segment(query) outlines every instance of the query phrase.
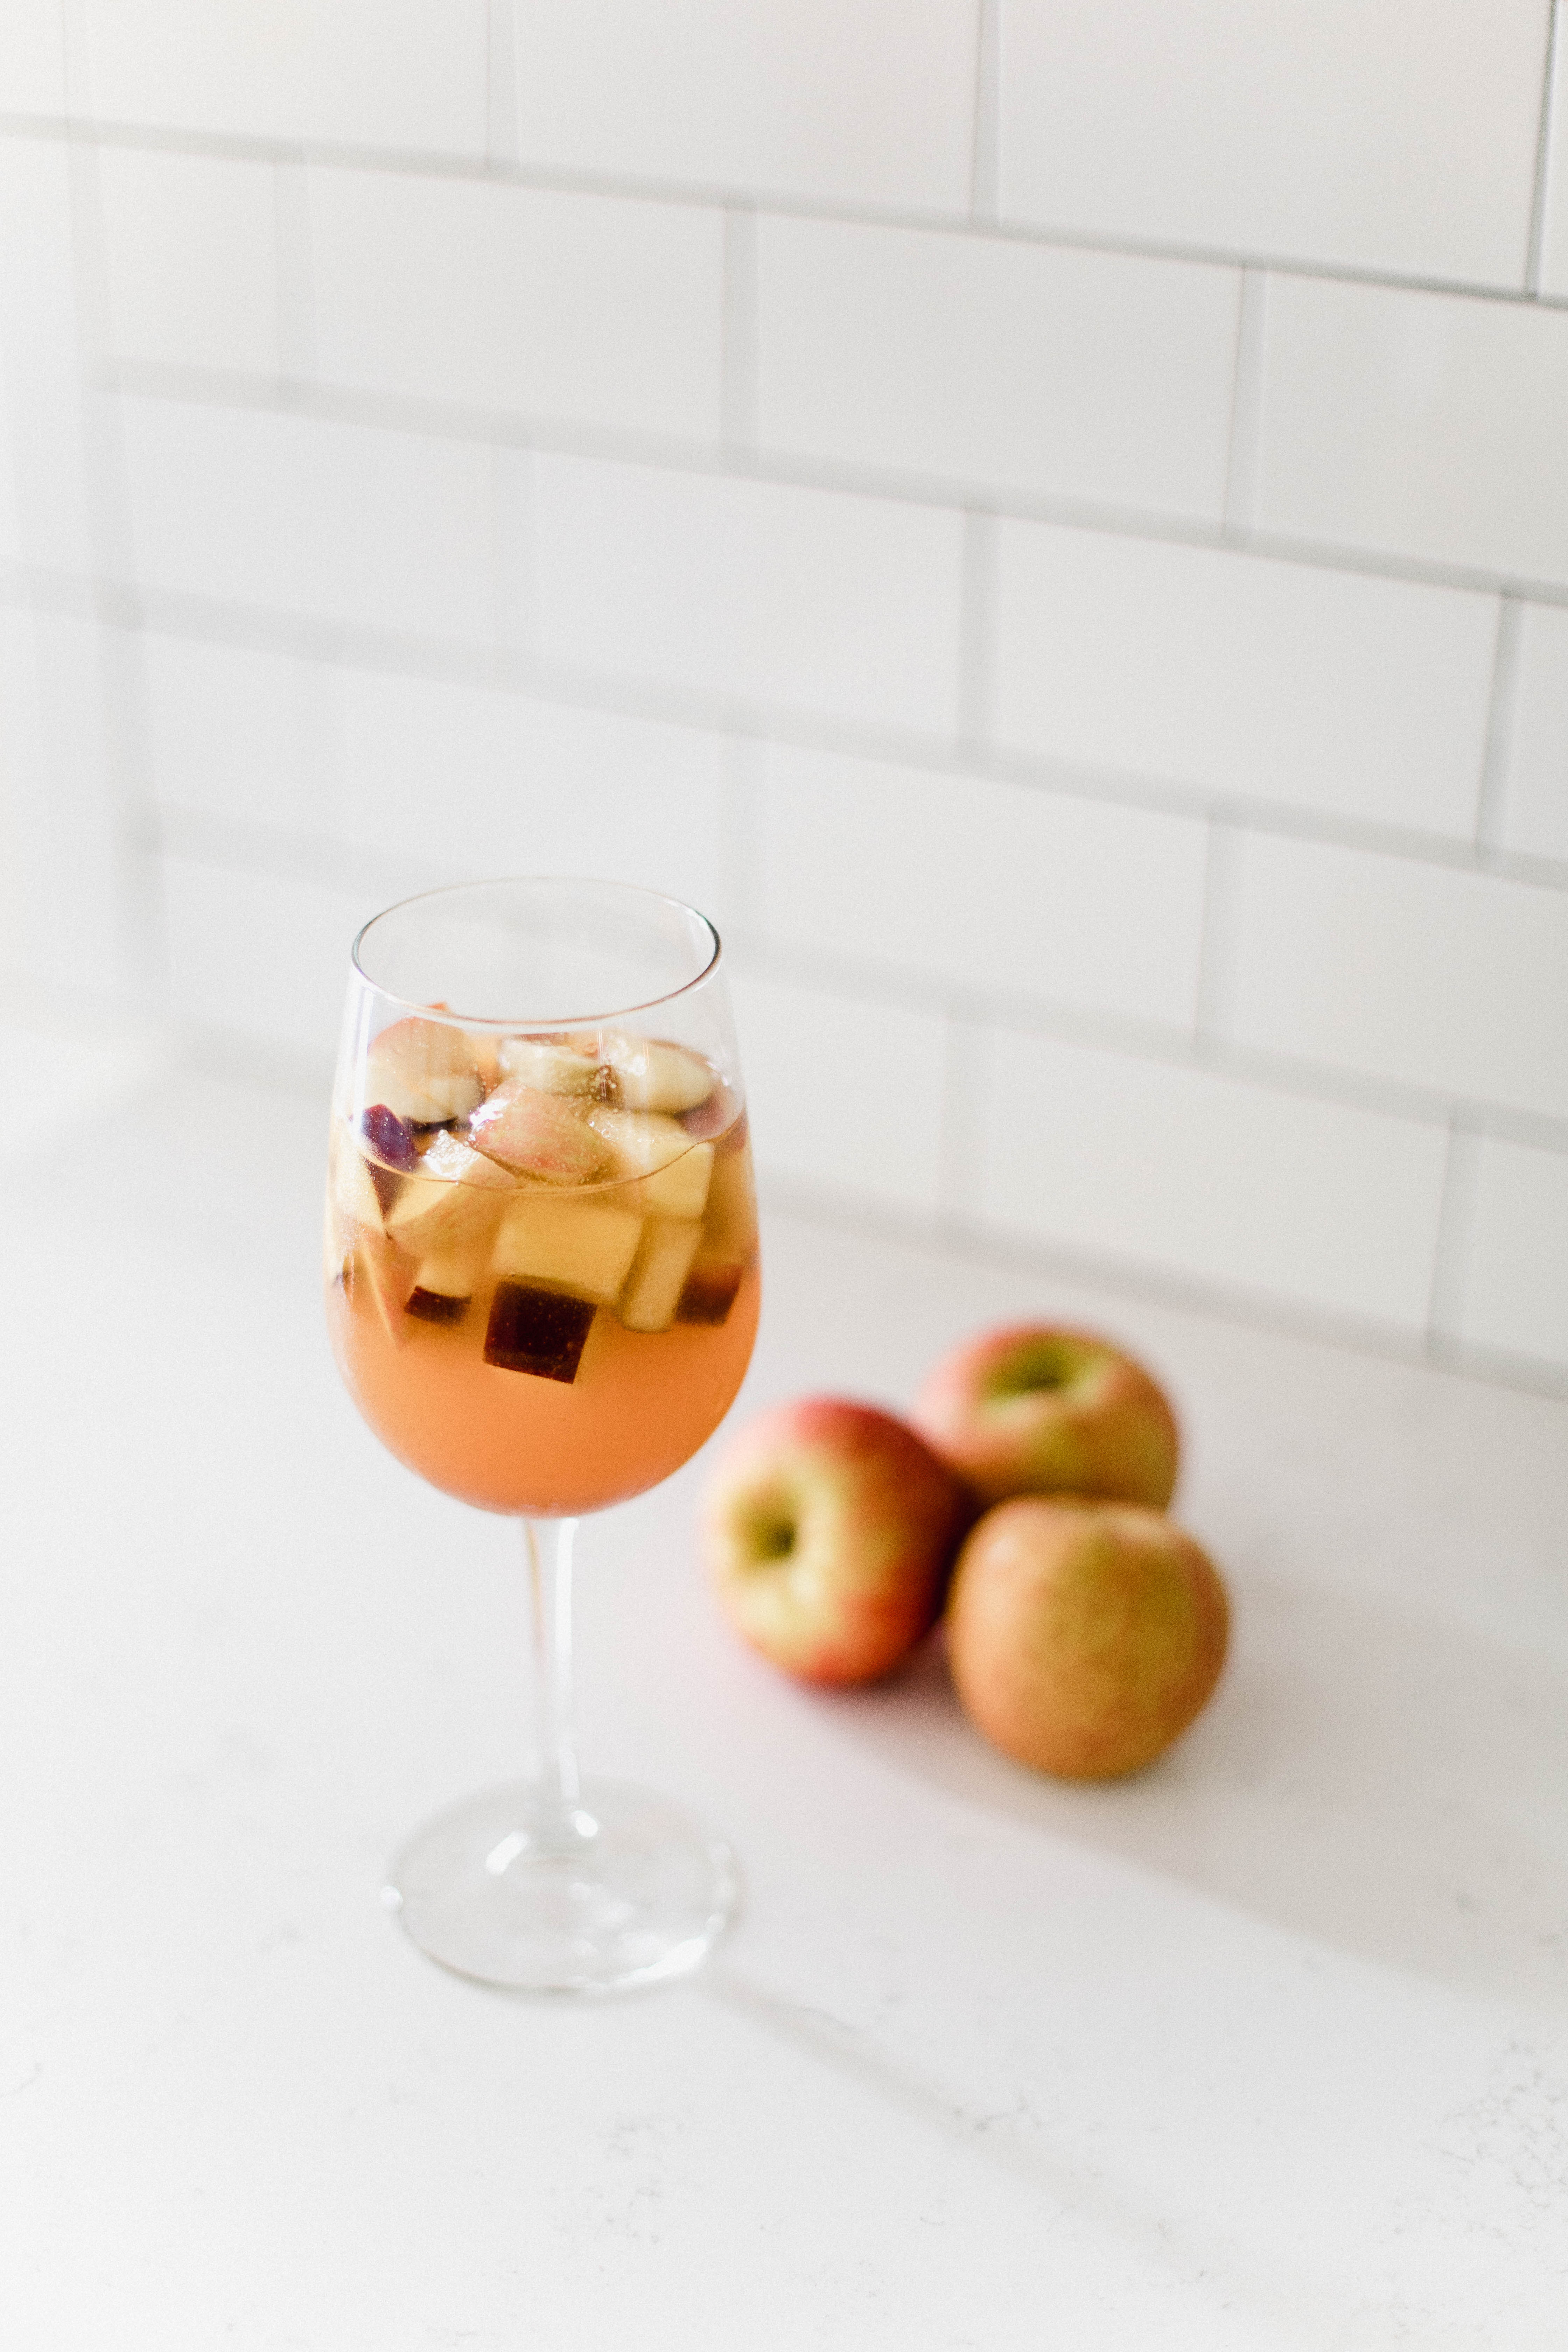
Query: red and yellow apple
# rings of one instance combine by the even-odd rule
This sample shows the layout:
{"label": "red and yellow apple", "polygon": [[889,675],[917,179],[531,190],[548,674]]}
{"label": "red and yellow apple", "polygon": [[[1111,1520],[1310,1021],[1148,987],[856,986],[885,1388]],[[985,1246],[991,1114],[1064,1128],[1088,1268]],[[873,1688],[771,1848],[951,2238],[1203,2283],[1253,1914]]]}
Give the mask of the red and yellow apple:
{"label": "red and yellow apple", "polygon": [[961,1706],[978,1729],[999,1748],[1026,1765],[1064,1778],[1101,1779],[1132,1771],[1159,1755],[1199,1713],[1217,1681],[1226,1649],[1229,1608],[1218,1572],[1194,1541],[1161,1513],[1138,1505],[1031,1495],[1000,1504],[972,1528],[954,1571],[946,1620],[949,1664]]}
{"label": "red and yellow apple", "polygon": [[1149,1373],[1111,1343],[1092,1334],[1047,1326],[1021,1325],[988,1332],[949,1354],[928,1374],[910,1416],[916,1430],[984,1506],[1034,1491],[1107,1496],[1163,1508],[1175,1486],[1179,1436],[1171,1406]]}
{"label": "red and yellow apple", "polygon": [[754,1420],[726,1450],[709,1486],[702,1526],[705,1556],[722,1606],[744,1638],[773,1663],[803,1680],[822,1685],[858,1685],[886,1675],[931,1627],[940,1612],[949,1566],[966,1513],[957,1484],[912,1430],[883,1411],[844,1400],[812,1397],[775,1409]]}

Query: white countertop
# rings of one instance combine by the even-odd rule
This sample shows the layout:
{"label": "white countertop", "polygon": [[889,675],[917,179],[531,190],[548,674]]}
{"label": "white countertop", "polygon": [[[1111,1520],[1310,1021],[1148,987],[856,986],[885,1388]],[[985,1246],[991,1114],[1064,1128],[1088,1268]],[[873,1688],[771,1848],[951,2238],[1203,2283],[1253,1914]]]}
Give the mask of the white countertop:
{"label": "white countertop", "polygon": [[939,2352],[1560,2349],[1568,2336],[1568,1405],[1131,1298],[773,1218],[762,1344],[737,1414],[809,1388],[903,1402],[939,1349],[1003,1317],[1060,1310],[1119,1331],[1169,1379],[1190,1437],[1178,1511],[1226,1568],[1237,1610],[1233,1659],[1212,1708],[1166,1761],[1131,1784],[1080,1789],[1041,1782],[987,1749],[955,1714],[934,1659],[890,1687],[847,1698],[808,1695],[747,1656],[716,1618],[692,1565],[700,1460],[662,1490],[584,1528],[578,1732],[586,1764],[679,1795],[732,1836],[748,1879],[744,1919],[701,1978],[604,2006],[489,1995],[425,1962],[381,1910],[381,1869],[400,1836],[440,1803],[513,1771],[521,1750],[522,1592],[514,1531],[428,1492],[378,1449],[337,1386],[316,1296],[322,1114],[300,1096],[157,1073],[11,1033],[5,1181],[8,1474],[0,1669],[0,2314],[17,2352],[153,2344],[163,2352],[603,2351],[608,2346],[745,2352]]}

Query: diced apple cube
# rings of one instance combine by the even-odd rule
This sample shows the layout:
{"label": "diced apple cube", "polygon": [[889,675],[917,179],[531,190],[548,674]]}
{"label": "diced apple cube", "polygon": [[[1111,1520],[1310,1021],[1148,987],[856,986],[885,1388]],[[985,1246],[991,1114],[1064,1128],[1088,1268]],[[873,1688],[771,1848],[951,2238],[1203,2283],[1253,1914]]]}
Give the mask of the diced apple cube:
{"label": "diced apple cube", "polygon": [[516,1199],[506,1212],[496,1237],[491,1258],[493,1272],[502,1280],[553,1283],[598,1303],[612,1305],[620,1293],[637,1252],[643,1220],[623,1208],[530,1193]]}
{"label": "diced apple cube", "polygon": [[715,1087],[715,1073],[700,1057],[679,1046],[641,1038],[621,1037],[605,1041],[605,1053],[615,1073],[616,1100],[624,1108],[677,1114],[688,1111],[707,1101]]}
{"label": "diced apple cube", "polygon": [[700,1220],[703,1213],[713,1162],[713,1146],[693,1142],[677,1119],[665,1114],[626,1111],[598,1105],[587,1114],[590,1123],[614,1152],[614,1174],[620,1180],[637,1180],[636,1202],[653,1215]]}
{"label": "diced apple cube", "polygon": [[354,1254],[349,1279],[352,1296],[363,1289],[372,1300],[382,1325],[394,1344],[401,1344],[403,1338],[403,1313],[413,1286],[413,1265],[384,1240],[367,1237],[362,1240]]}
{"label": "diced apple cube", "polygon": [[517,1178],[449,1133],[443,1132],[423,1157],[419,1174],[405,1179],[401,1192],[384,1219],[387,1231],[405,1247],[417,1253],[473,1243],[483,1252],[507,1198],[518,1191]]}
{"label": "diced apple cube", "polygon": [[575,1038],[519,1038],[503,1041],[497,1051],[500,1071],[540,1091],[554,1094],[604,1097],[609,1092],[610,1071],[599,1055],[597,1036]]}
{"label": "diced apple cube", "polygon": [[379,1178],[386,1179],[386,1192],[392,1199],[404,1180],[369,1163],[345,1132],[334,1137],[331,1174],[331,1198],[342,1218],[351,1226],[362,1226],[378,1234],[382,1229],[384,1202]]}
{"label": "diced apple cube", "polygon": [[639,1332],[659,1332],[672,1326],[701,1235],[700,1223],[651,1217],[645,1226],[642,1240],[617,1309],[619,1319],[627,1329]]}
{"label": "diced apple cube", "polygon": [[702,1257],[693,1264],[677,1308],[677,1318],[679,1322],[720,1326],[727,1320],[743,1278],[744,1265]]}
{"label": "diced apple cube", "polygon": [[487,1329],[484,1351],[485,1361],[493,1367],[569,1383],[574,1381],[595,1310],[592,1305],[555,1291],[535,1288],[524,1284],[504,1281],[497,1285]]}
{"label": "diced apple cube", "polygon": [[756,1207],[750,1157],[744,1150],[723,1153],[715,1163],[707,1202],[705,1252],[717,1259],[743,1264],[756,1240]]}
{"label": "diced apple cube", "polygon": [[414,1124],[441,1123],[468,1115],[480,1102],[497,1070],[495,1050],[488,1042],[448,1024],[412,1016],[392,1025],[376,1038],[367,1055],[364,1078],[365,1099],[385,1106],[400,1119]]}
{"label": "diced apple cube", "polygon": [[609,1173],[612,1154],[583,1114],[585,1106],[572,1098],[552,1095],[510,1077],[489,1095],[469,1120],[469,1139],[479,1152],[506,1168],[557,1186],[579,1186],[595,1183]]}

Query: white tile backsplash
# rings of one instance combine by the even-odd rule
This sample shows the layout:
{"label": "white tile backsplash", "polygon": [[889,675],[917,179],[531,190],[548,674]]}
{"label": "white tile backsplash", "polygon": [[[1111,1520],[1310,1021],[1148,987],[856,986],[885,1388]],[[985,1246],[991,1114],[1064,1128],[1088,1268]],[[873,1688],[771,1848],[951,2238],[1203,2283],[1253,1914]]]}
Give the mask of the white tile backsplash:
{"label": "white tile backsplash", "polygon": [[1562,39],[1560,24],[1554,47],[1552,85],[1550,99],[1549,127],[1550,131],[1543,190],[1540,286],[1542,292],[1561,299],[1568,297],[1568,44]]}
{"label": "white tile backsplash", "polygon": [[575,0],[516,0],[515,30],[521,155],[525,163],[653,181],[962,213],[968,205],[976,51],[976,0],[605,0],[587,10]]}
{"label": "white tile backsplash", "polygon": [[907,1213],[933,1214],[939,1193],[948,1036],[945,1022],[920,1012],[754,976],[742,967],[731,975],[759,1171],[764,1192],[770,1176],[821,1188],[838,1200],[885,1203]]}
{"label": "white tile backsplash", "polygon": [[89,395],[78,313],[68,154],[64,146],[38,139],[0,139],[0,559],[90,574],[98,559],[97,529],[89,493]]}
{"label": "white tile backsplash", "polygon": [[356,670],[342,673],[342,829],[350,840],[418,861],[453,881],[501,873],[596,874],[661,889],[722,919],[728,912],[729,809],[724,741],[715,733],[452,682]]}
{"label": "white tile backsplash", "polygon": [[283,142],[310,142],[482,158],[487,149],[488,0],[300,0],[287,9],[247,0],[77,0],[82,19],[92,116],[110,122]]}
{"label": "white tile backsplash", "polygon": [[1500,832],[1501,845],[1519,853],[1568,862],[1568,609],[1527,604],[1520,607],[1513,702],[1506,730],[1507,752]]}
{"label": "white tile backsplash", "polygon": [[259,868],[165,854],[157,860],[168,958],[170,1003],[179,1019],[199,1028],[233,1034],[261,1044],[289,1048],[328,1066],[337,1047],[353,939],[380,905],[378,898]]}
{"label": "white tile backsplash", "polygon": [[109,352],[114,359],[274,377],[279,373],[277,171],[270,163],[106,146],[97,158],[104,231]]}
{"label": "white tile backsplash", "polygon": [[945,735],[955,725],[963,532],[959,515],[877,498],[555,457],[539,457],[532,471],[537,649],[547,659],[584,672],[647,681],[725,701],[740,700]]}
{"label": "white tile backsplash", "polygon": [[1182,1028],[1194,1020],[1205,884],[1206,829],[1201,823],[971,776],[934,775],[879,762],[773,746],[768,751],[756,816],[758,915],[768,940],[847,966],[870,964],[942,983],[971,1000],[990,992]]}
{"label": "white tile backsplash", "polygon": [[266,411],[205,406],[188,400],[126,398],[121,412],[132,522],[142,578],[150,586],[243,605],[437,637],[490,641],[495,631],[494,469],[489,450],[480,445]]}
{"label": "white tile backsplash", "polygon": [[1227,861],[1226,949],[1218,1022],[1223,1034],[1246,1045],[1517,1110],[1568,1118],[1568,892],[1525,882],[1321,844],[1254,835],[1238,837]]}
{"label": "white tile backsplash", "polygon": [[1121,0],[1111,20],[1099,0],[1002,0],[1001,205],[1004,216],[1064,229],[1517,288],[1523,275],[1549,7],[1541,4],[1489,8],[1467,0]]}
{"label": "white tile backsplash", "polygon": [[7,0],[4,40],[0,42],[0,114],[63,116],[68,107],[63,0]]}
{"label": "white tile backsplash", "polygon": [[1239,289],[1237,271],[1112,254],[1058,251],[998,238],[783,218],[763,220],[758,230],[759,436],[763,447],[874,468],[894,467],[1113,508],[1218,520],[1224,500]]}
{"label": "white tile backsplash", "polygon": [[330,663],[265,648],[205,643],[150,630],[142,638],[153,784],[160,805],[267,830],[309,835],[333,830],[339,809],[342,674]]}
{"label": "white tile backsplash", "polygon": [[1007,520],[999,525],[994,728],[1000,745],[1050,761],[1177,784],[1220,795],[1468,839],[1473,835],[1485,750],[1498,623],[1495,597],[1208,550]]}
{"label": "white tile backsplash", "polygon": [[613,429],[713,440],[720,424],[722,217],[717,209],[480,183],[322,169],[308,174],[310,259],[319,375],[331,385]]}
{"label": "white tile backsplash", "polygon": [[1517,1357],[1539,1360],[1568,1370],[1568,1156],[1490,1136],[1475,1139],[1476,1165],[1470,1223],[1463,1245],[1463,1279],[1450,1328],[1451,1336]]}
{"label": "white tile backsplash", "polygon": [[330,1055],[358,897],[496,870],[596,870],[666,888],[716,911],[731,940],[764,1162],[797,1188],[1065,1250],[1420,1339],[1430,1309],[1479,1365],[1560,1379],[1568,1276],[1568,49],[1559,31],[1534,299],[1531,221],[1549,0],[9,0],[0,61],[0,961],[19,983],[136,995],[168,940],[168,1003],[184,1019]]}
{"label": "white tile backsplash", "polygon": [[103,646],[97,624],[58,614],[0,607],[0,969],[57,991],[110,992],[134,984],[137,975],[132,951],[124,816],[107,719]]}
{"label": "white tile backsplash", "polygon": [[1568,310],[1280,275],[1268,281],[1265,317],[1257,526],[1290,538],[1468,568],[1522,580],[1568,583]]}
{"label": "white tile backsplash", "polygon": [[1441,1127],[1300,1097],[1192,1067],[1149,1061],[996,1027],[973,1035],[982,1085],[979,1128],[968,1143],[973,1179],[964,1199],[988,1225],[1036,1244],[1177,1275],[1208,1286],[1415,1332],[1424,1327],[1435,1258],[1447,1136]]}

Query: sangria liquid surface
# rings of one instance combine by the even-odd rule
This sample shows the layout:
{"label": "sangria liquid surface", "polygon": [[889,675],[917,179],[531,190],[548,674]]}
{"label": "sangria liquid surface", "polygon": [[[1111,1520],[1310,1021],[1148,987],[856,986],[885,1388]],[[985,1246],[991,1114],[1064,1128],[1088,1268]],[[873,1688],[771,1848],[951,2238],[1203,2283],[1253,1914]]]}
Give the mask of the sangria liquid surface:
{"label": "sangria liquid surface", "polygon": [[751,1158],[744,1115],[713,1076],[707,1103],[689,1113],[689,1133],[669,1117],[616,1107],[611,1077],[608,1100],[558,1099],[544,1124],[582,1118],[609,1138],[608,1181],[554,1181],[475,1154],[476,1139],[526,1158],[535,1136],[516,1146],[516,1081],[447,1127],[416,1129],[372,1106],[333,1127],[326,1232],[327,1318],[342,1375],[366,1422],[395,1456],[437,1487],[479,1507],[509,1514],[578,1515],[639,1494],[677,1470],[719,1426],[744,1377],[756,1331],[760,1294]]}

